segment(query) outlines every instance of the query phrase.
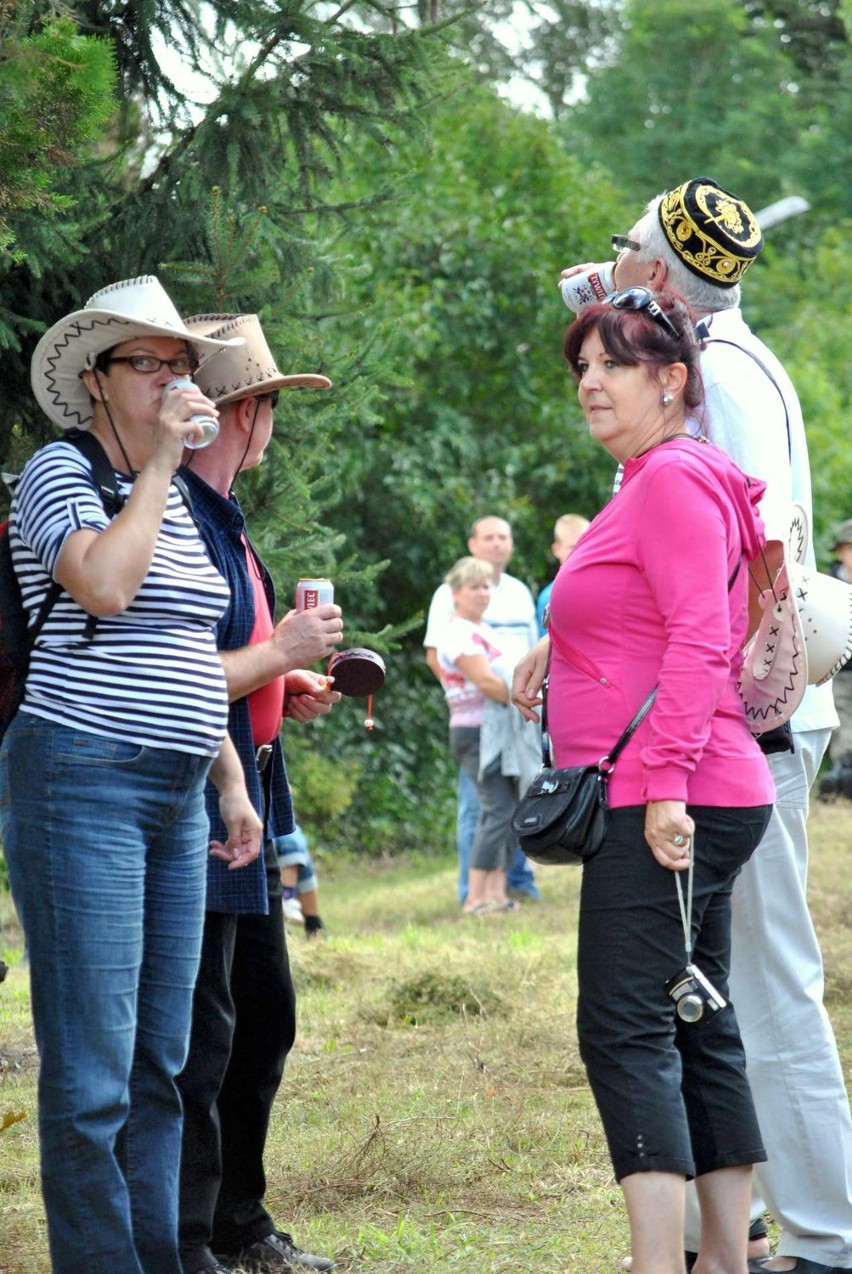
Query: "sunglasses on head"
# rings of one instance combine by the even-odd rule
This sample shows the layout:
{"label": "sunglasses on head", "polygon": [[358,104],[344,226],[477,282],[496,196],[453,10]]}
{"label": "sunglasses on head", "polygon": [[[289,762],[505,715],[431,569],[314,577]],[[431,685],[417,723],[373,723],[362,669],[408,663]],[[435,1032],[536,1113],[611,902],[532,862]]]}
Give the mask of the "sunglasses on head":
{"label": "sunglasses on head", "polygon": [[605,297],[603,303],[610,304],[615,308],[637,312],[646,311],[651,319],[659,326],[665,330],[678,342],[681,338],[681,334],[676,327],[654,299],[652,291],[646,287],[635,286],[624,290],[614,292]]}

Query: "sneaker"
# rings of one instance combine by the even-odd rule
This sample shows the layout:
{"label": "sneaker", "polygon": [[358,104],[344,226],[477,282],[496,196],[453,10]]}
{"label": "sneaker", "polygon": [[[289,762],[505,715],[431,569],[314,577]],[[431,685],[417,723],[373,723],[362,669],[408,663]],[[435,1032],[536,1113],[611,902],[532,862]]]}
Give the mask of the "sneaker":
{"label": "sneaker", "polygon": [[309,1254],[296,1246],[290,1234],[282,1231],[275,1231],[252,1244],[229,1261],[230,1267],[251,1274],[299,1274],[303,1270],[332,1271],[336,1264],[328,1258]]}
{"label": "sneaker", "polygon": [[301,906],[297,897],[282,899],[282,909],[285,922],[300,925],[304,924],[304,917]]}

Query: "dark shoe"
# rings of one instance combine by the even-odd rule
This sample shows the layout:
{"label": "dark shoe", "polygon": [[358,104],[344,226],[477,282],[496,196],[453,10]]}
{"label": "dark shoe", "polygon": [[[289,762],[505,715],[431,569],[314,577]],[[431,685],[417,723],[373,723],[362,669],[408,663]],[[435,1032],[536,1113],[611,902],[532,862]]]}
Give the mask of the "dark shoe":
{"label": "dark shoe", "polygon": [[180,1251],[181,1263],[184,1274],[230,1274],[226,1266],[221,1263],[205,1245],[198,1245],[189,1249],[185,1249]]}
{"label": "dark shoe", "polygon": [[[835,1266],[828,1266],[803,1258],[790,1258],[796,1263],[790,1269],[788,1274],[843,1274],[842,1268]],[[776,1258],[771,1255],[764,1258],[751,1259],[748,1263],[749,1274],[777,1274],[771,1268],[770,1262]],[[781,1274],[787,1274],[786,1270]]]}
{"label": "dark shoe", "polygon": [[305,1269],[324,1272],[335,1269],[333,1261],[325,1257],[312,1255],[297,1247],[289,1233],[281,1231],[275,1231],[252,1244],[234,1257],[229,1259],[231,1269],[238,1268],[250,1274],[298,1274]]}

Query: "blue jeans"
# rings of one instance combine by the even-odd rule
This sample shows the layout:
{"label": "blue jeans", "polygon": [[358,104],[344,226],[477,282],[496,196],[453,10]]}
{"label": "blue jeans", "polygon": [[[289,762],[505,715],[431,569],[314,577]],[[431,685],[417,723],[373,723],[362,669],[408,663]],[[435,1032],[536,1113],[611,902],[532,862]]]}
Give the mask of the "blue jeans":
{"label": "blue jeans", "polygon": [[289,866],[297,866],[296,890],[299,895],[317,889],[318,883],[316,872],[305,832],[297,822],[292,833],[274,838],[273,843],[279,867],[283,869]]}
{"label": "blue jeans", "polygon": [[178,1172],[182,1118],[175,1078],[187,1056],[193,988],[201,943],[209,829],[203,794],[210,758],[136,745],[59,726],[20,712],[7,731],[0,754],[0,824],[12,889],[29,948],[33,1018],[40,1057],[39,1110],[41,1169],[53,1274],[181,1274],[177,1246]]}
{"label": "blue jeans", "polygon": [[[458,786],[457,831],[457,848],[459,868],[458,881],[458,897],[461,905],[467,897],[470,854],[480,814],[480,802],[475,781],[464,769],[460,768]],[[517,846],[507,876],[507,888],[537,899],[540,895],[530,862]]]}

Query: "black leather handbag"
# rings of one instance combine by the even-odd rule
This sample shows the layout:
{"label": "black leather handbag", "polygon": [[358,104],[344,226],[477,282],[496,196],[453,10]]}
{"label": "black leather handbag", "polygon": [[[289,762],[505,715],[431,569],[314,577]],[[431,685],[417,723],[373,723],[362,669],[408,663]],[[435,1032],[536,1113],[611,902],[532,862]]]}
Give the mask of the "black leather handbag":
{"label": "black leather handbag", "polygon": [[542,684],[542,768],[516,807],[512,819],[512,828],[524,853],[536,863],[580,865],[597,854],[605,834],[608,810],[607,781],[618,757],[650,709],[656,695],[655,686],[611,751],[596,764],[565,768],[552,768],[546,708],[548,676]]}

